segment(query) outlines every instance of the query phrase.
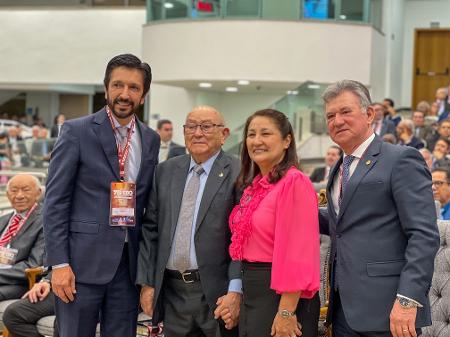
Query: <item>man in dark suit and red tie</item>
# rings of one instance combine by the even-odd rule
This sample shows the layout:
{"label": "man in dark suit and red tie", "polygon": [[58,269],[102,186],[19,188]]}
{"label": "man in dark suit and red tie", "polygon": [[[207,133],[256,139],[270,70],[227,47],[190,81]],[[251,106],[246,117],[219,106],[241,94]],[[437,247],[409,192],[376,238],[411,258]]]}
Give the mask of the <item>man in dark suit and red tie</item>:
{"label": "man in dark suit and red tie", "polygon": [[49,168],[44,214],[44,229],[46,245],[46,263],[53,268],[51,280],[52,289],[56,296],[56,313],[60,337],[95,337],[96,324],[100,321],[100,335],[106,337],[135,337],[140,291],[135,285],[137,253],[141,222],[148,196],[157,159],[160,140],[158,134],[138,120],[135,113],[143,103],[151,82],[151,67],[130,53],[114,57],[108,62],[104,79],[107,106],[94,114],[65,122],[55,146]]}
{"label": "man in dark suit and red tie", "polygon": [[431,174],[419,152],[414,148],[386,143],[374,134],[372,127],[375,112],[371,105],[369,92],[365,86],[358,82],[350,80],[343,80],[328,87],[323,94],[327,124],[330,136],[343,150],[344,154],[331,172],[327,187],[328,208],[326,213],[321,213],[321,230],[330,235],[332,243],[331,254],[331,292],[327,322],[332,323],[333,337],[398,337],[417,336],[420,328],[431,324],[430,307],[428,297],[434,266],[434,258],[439,246],[439,237],[436,221],[436,214],[431,185]]}
{"label": "man in dark suit and red tie", "polygon": [[0,301],[19,298],[28,290],[28,284],[24,269],[42,265],[43,262],[44,244],[41,209],[38,203],[41,193],[41,186],[38,180],[33,176],[26,174],[19,174],[10,179],[7,185],[6,195],[14,211],[1,217],[0,218]]}

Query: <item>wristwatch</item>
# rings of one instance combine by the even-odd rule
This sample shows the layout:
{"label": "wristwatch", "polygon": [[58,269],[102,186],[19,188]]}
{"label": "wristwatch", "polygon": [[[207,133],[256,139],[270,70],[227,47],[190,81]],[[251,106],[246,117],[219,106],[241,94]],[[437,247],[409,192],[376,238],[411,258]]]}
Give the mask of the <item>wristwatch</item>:
{"label": "wristwatch", "polygon": [[293,316],[297,313],[293,312],[291,312],[285,309],[282,310],[277,313],[282,317],[284,318],[288,318]]}
{"label": "wristwatch", "polygon": [[406,309],[416,307],[418,306],[415,302],[409,299],[403,297],[397,296],[397,299],[401,307]]}

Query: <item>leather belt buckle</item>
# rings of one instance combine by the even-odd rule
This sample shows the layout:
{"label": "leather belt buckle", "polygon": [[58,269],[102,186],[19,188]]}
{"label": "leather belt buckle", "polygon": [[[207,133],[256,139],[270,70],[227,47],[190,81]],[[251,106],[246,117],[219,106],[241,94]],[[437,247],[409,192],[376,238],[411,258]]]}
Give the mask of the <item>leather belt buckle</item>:
{"label": "leather belt buckle", "polygon": [[187,284],[191,283],[193,283],[196,281],[193,279],[187,279],[188,276],[192,275],[192,272],[183,272],[182,274],[181,272],[182,280],[185,281],[183,282]]}

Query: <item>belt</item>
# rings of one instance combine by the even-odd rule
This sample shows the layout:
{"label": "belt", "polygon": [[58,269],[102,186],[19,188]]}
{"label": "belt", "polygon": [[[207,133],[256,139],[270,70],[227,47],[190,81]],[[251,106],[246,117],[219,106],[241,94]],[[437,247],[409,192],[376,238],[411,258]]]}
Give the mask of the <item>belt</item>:
{"label": "belt", "polygon": [[200,275],[198,270],[187,270],[183,273],[176,270],[165,269],[165,275],[169,278],[177,279],[181,280],[185,283],[192,283],[200,281]]}

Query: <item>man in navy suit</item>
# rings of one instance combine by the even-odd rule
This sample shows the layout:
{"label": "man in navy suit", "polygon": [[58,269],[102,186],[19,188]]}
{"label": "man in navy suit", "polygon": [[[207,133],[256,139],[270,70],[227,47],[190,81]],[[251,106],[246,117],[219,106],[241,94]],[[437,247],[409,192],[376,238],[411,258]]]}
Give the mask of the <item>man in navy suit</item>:
{"label": "man in navy suit", "polygon": [[[65,122],[54,149],[50,163],[44,210],[44,231],[46,247],[46,264],[52,267],[52,289],[56,296],[55,309],[61,337],[95,337],[96,324],[100,321],[101,336],[116,337],[135,337],[139,300],[139,289],[135,286],[136,264],[141,222],[148,196],[157,159],[160,140],[157,134],[137,119],[135,113],[143,103],[151,82],[151,67],[133,55],[125,54],[110,59],[106,69],[104,81],[107,106],[94,114]],[[124,196],[129,197],[126,207],[123,206]]]}
{"label": "man in navy suit", "polygon": [[331,289],[329,310],[327,320],[333,324],[333,337],[415,337],[420,328],[431,324],[430,309],[428,294],[433,273],[435,255],[439,247],[439,235],[436,223],[436,214],[431,185],[431,174],[419,152],[414,148],[386,143],[376,136],[371,126],[375,112],[371,105],[369,92],[360,82],[345,80],[336,83],[327,88],[323,94],[327,124],[330,136],[344,151],[344,155],[333,168],[328,181],[327,190],[329,227],[321,220],[321,231],[330,233],[331,241]]}

